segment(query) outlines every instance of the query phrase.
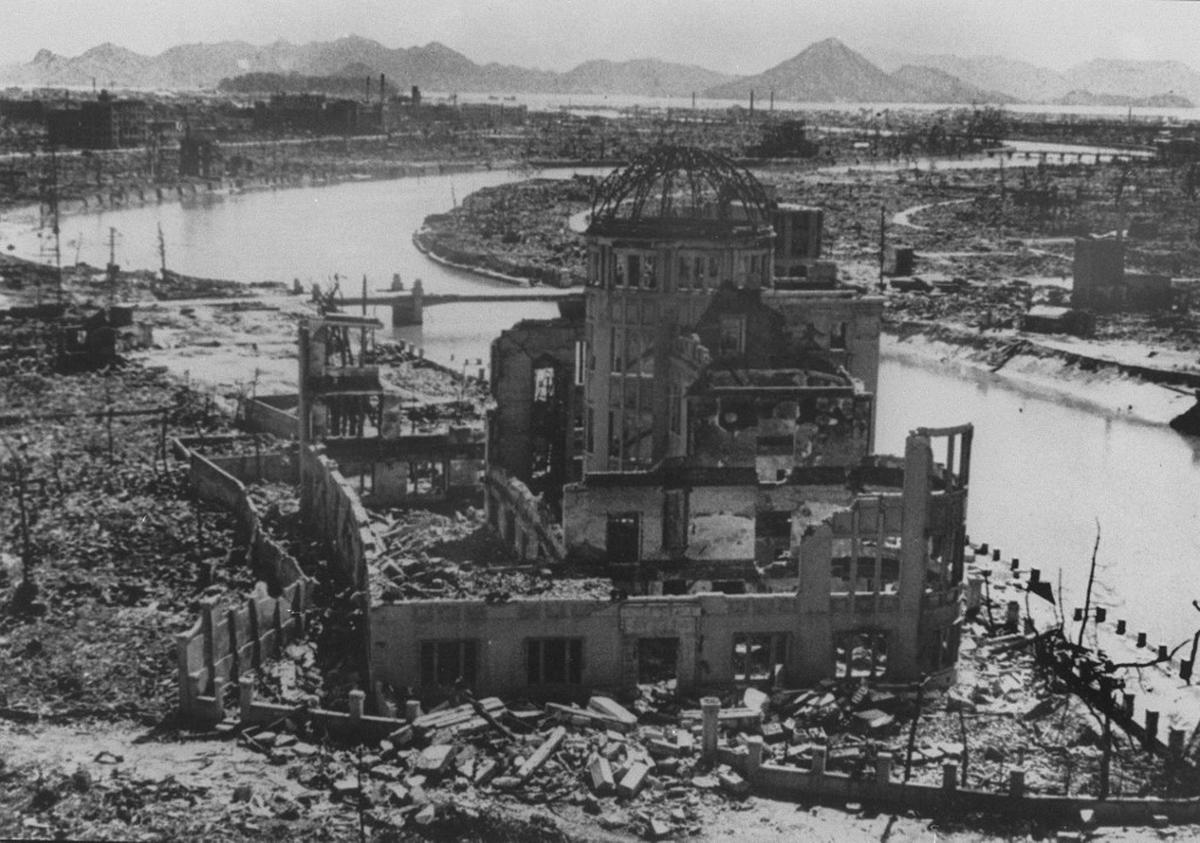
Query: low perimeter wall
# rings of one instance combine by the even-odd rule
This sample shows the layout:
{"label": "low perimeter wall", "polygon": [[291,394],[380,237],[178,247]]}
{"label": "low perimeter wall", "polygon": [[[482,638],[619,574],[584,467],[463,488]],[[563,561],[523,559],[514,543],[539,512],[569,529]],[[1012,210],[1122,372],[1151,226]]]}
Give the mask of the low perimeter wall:
{"label": "low perimeter wall", "polygon": [[707,759],[732,766],[744,775],[755,792],[780,799],[842,804],[852,802],[874,806],[893,806],[927,815],[975,813],[1008,814],[1044,818],[1070,827],[1082,824],[1085,811],[1090,813],[1090,822],[1099,825],[1149,825],[1161,816],[1176,824],[1200,822],[1200,798],[1109,798],[1030,794],[1025,789],[1025,769],[1017,767],[1010,768],[1006,791],[995,792],[959,787],[958,764],[944,763],[941,786],[895,781],[900,772],[891,753],[878,754],[874,768],[859,776],[827,771],[825,748],[815,750],[808,770],[763,761],[764,742],[761,736],[749,737],[743,747],[718,746],[720,699],[702,699],[702,752]]}
{"label": "low perimeter wall", "polygon": [[[190,629],[175,636],[181,708],[183,715],[213,720],[223,716],[224,688],[229,681],[279,655],[287,643],[303,636],[303,615],[309,605],[313,583],[294,558],[267,533],[241,479],[188,446],[195,443],[175,440],[173,448],[189,460],[189,479],[197,498],[220,504],[236,514],[240,539],[247,545],[245,564],[279,591],[276,597],[258,591],[241,601],[210,600],[204,603],[199,618]],[[254,481],[253,471],[261,472],[272,479],[285,477],[296,469],[296,459],[289,454],[270,454],[220,458],[227,467],[246,472],[241,477]]]}

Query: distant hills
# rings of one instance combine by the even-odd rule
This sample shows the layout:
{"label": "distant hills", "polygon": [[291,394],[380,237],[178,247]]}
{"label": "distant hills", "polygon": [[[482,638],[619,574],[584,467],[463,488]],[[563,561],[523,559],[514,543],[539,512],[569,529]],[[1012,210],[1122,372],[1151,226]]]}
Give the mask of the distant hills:
{"label": "distant hills", "polygon": [[222,80],[251,73],[320,76],[376,76],[381,72],[400,90],[412,85],[439,92],[588,94],[687,97],[692,95],[748,101],[752,89],[762,103],[772,94],[780,101],[891,103],[979,103],[1048,102],[1187,105],[1200,101],[1200,73],[1181,62],[1143,62],[1097,59],[1061,72],[997,56],[917,55],[879,49],[865,56],[833,38],[814,43],[793,57],[754,76],[734,77],[696,66],[646,59],[619,62],[590,60],[564,73],[491,63],[482,65],[438,42],[406,48],[389,48],[372,39],[353,36],[298,45],[283,41],[261,46],[239,41],[177,45],[155,56],[143,55],[107,42],[71,58],[42,49],[28,63],[0,66],[0,85],[99,87],[158,89],[212,89]]}
{"label": "distant hills", "polygon": [[1090,104],[1149,105],[1167,103],[1182,107],[1200,102],[1200,72],[1181,62],[1097,59],[1077,65],[1063,72],[1000,56],[961,57],[956,55],[916,54],[889,50],[873,50],[866,53],[877,65],[886,70],[908,65],[917,65],[941,70],[971,85],[1004,94],[1020,102],[1035,102]]}
{"label": "distant hills", "polygon": [[746,99],[753,90],[761,97],[773,90],[777,99],[806,102],[863,102],[867,103],[912,102],[928,103],[1011,102],[1014,98],[981,89],[938,69],[907,64],[890,75],[837,39],[830,38],[813,44],[797,55],[755,76],[739,78],[704,91],[706,96],[714,98]]}

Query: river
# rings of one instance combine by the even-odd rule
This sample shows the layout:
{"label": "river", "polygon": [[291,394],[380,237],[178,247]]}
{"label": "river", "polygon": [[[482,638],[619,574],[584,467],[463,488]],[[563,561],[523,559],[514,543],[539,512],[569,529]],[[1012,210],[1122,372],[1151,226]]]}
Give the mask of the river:
{"label": "river", "polygon": [[[969,518],[969,533],[1040,569],[1052,583],[1061,567],[1072,607],[1080,602],[1098,519],[1101,527],[1102,602],[1137,629],[1174,644],[1200,627],[1200,615],[1189,604],[1200,593],[1192,570],[1200,560],[1200,447],[1160,425],[1070,402],[1006,375],[974,372],[896,354],[886,339],[879,391],[878,451],[902,454],[904,436],[911,428],[972,421],[976,426]],[[104,265],[109,227],[118,229],[117,262],[127,266],[156,267],[156,227],[162,224],[169,264],[180,272],[213,277],[327,283],[335,271],[347,279],[342,288],[356,294],[366,273],[372,289],[384,288],[397,271],[407,283],[420,276],[429,291],[465,292],[487,287],[501,293],[520,289],[435,265],[414,249],[410,237],[426,215],[444,210],[472,191],[518,177],[513,173],[496,171],[238,195],[72,216],[63,222],[66,258]],[[426,311],[426,324],[394,333],[425,348],[430,356],[475,370],[474,358],[486,359],[491,339],[520,319],[555,315],[553,304],[437,306]],[[36,216],[7,217],[1,242],[19,254],[37,258]],[[377,314],[387,325],[389,312]]]}

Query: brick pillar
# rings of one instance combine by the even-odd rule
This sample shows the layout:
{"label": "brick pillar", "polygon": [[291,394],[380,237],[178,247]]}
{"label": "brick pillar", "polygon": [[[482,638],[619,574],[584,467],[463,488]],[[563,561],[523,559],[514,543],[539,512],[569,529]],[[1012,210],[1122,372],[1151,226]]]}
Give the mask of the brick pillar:
{"label": "brick pillar", "polygon": [[243,723],[250,721],[254,697],[254,678],[250,676],[244,676],[239,679],[239,702],[240,718]]}
{"label": "brick pillar", "polygon": [[1147,748],[1152,748],[1157,738],[1158,727],[1159,723],[1159,712],[1150,710],[1145,710],[1145,741]]}
{"label": "brick pillar", "polygon": [[719,734],[718,723],[721,704],[719,698],[713,697],[705,697],[700,700],[702,715],[702,757],[712,761],[716,756]]}
{"label": "brick pillar", "polygon": [[876,757],[876,766],[875,771],[876,783],[880,785],[885,785],[890,782],[891,772],[893,764],[893,756],[889,753],[879,753]]}
{"label": "brick pillar", "polygon": [[357,689],[349,692],[349,706],[350,716],[352,720],[359,720],[364,716],[365,692]]}
{"label": "brick pillar", "polygon": [[942,788],[951,791],[957,789],[958,779],[958,765],[952,762],[945,762],[943,766]]}
{"label": "brick pillar", "polygon": [[757,775],[761,766],[763,753],[763,738],[760,736],[751,736],[746,738],[746,747],[748,751],[746,770],[747,778],[753,780]]}
{"label": "brick pillar", "polygon": [[1009,769],[1009,795],[1013,797],[1023,797],[1025,790],[1025,769],[1020,767],[1013,767]]}
{"label": "brick pillar", "polygon": [[811,765],[811,773],[814,775],[824,775],[826,766],[826,748],[822,747],[818,747],[813,753]]}

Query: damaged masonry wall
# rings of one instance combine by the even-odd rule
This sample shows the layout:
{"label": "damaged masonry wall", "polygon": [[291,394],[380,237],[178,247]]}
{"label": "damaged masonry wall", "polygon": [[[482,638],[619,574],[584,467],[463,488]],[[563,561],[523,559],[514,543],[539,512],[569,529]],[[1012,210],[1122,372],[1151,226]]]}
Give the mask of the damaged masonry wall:
{"label": "damaged masonry wall", "polygon": [[[838,675],[853,675],[863,635],[878,652],[878,674],[899,682],[952,668],[957,652],[958,595],[962,558],[947,550],[960,538],[966,500],[965,446],[959,475],[934,466],[930,435],[967,437],[970,427],[915,433],[909,438],[902,486],[887,493],[861,495],[802,533],[796,570],[786,592],[737,595],[707,593],[673,597],[639,597],[606,601],[590,599],[432,600],[374,603],[369,612],[371,677],[430,696],[448,690],[459,677],[481,693],[569,696],[596,687],[627,685],[654,676],[674,676],[682,687],[727,684],[751,678],[744,659],[748,650],[768,649],[777,661],[769,671],[788,686]],[[834,572],[845,571],[856,561],[854,588],[839,581]],[[894,577],[883,575],[889,558],[894,560]],[[846,544],[844,561],[834,557],[840,542]],[[647,494],[662,496],[662,488],[648,485]]]}

